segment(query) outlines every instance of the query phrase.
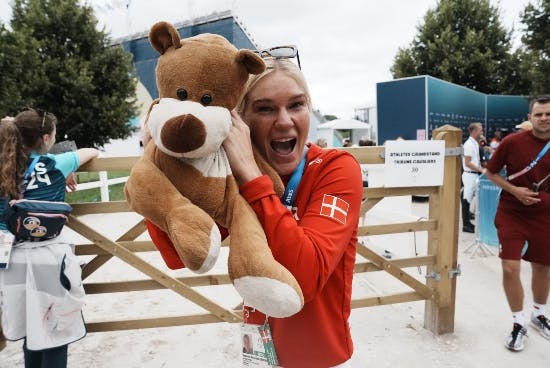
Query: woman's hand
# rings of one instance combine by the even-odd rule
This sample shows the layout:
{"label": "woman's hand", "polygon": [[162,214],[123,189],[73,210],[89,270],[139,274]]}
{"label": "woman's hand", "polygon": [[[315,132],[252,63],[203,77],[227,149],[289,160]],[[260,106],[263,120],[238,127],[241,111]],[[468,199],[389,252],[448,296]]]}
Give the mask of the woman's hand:
{"label": "woman's hand", "polygon": [[251,143],[249,127],[244,123],[240,116],[236,111],[231,111],[232,126],[228,136],[223,143],[223,147],[226,151],[233,174],[239,186],[244,184],[262,175],[260,170],[255,161]]}

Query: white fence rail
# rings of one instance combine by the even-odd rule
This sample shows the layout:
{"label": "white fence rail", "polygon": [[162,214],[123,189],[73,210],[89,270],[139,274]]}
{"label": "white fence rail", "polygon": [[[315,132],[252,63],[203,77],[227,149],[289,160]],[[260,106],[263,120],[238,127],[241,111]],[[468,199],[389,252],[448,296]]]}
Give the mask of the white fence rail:
{"label": "white fence rail", "polygon": [[82,183],[78,183],[76,191],[98,188],[100,188],[101,202],[109,202],[109,185],[124,183],[127,181],[128,177],[123,177],[108,179],[107,172],[105,171],[99,171],[99,180],[97,181]]}

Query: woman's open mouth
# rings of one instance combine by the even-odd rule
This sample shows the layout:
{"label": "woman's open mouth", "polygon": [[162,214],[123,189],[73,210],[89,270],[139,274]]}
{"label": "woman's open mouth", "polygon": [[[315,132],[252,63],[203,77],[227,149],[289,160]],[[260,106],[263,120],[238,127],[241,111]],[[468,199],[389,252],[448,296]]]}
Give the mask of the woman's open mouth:
{"label": "woman's open mouth", "polygon": [[296,138],[291,138],[293,139],[275,140],[271,141],[270,145],[273,150],[277,153],[282,155],[286,155],[292,153],[296,144]]}

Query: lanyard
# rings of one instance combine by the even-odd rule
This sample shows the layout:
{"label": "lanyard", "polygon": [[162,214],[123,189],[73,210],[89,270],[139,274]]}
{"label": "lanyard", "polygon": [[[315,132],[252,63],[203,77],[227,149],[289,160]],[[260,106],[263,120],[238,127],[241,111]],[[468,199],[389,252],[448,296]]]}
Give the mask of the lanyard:
{"label": "lanyard", "polygon": [[550,140],[543,148],[532,162],[522,170],[518,172],[507,177],[507,180],[510,181],[522,175],[531,170],[546,153],[550,148]]}
{"label": "lanyard", "polygon": [[290,179],[286,187],[284,195],[281,200],[286,207],[291,210],[296,196],[297,188],[301,180],[305,166],[308,147],[305,147],[302,158],[299,164],[292,174]]}

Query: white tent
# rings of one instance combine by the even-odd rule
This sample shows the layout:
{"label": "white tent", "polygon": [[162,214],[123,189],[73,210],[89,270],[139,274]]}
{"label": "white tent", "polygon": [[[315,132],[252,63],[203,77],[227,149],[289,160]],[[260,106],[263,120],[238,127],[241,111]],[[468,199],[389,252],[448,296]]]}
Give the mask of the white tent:
{"label": "white tent", "polygon": [[371,125],[368,123],[353,119],[337,119],[318,125],[317,129],[318,137],[325,138],[329,145],[334,146],[341,146],[342,144],[337,137],[342,137],[335,131],[342,130],[350,130],[350,136],[353,144],[357,145],[359,140],[363,137],[370,139],[371,129]]}
{"label": "white tent", "polygon": [[352,119],[335,119],[319,125],[316,129],[326,129],[341,130],[364,129],[370,130],[370,124],[358,120]]}

